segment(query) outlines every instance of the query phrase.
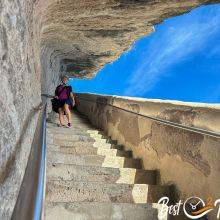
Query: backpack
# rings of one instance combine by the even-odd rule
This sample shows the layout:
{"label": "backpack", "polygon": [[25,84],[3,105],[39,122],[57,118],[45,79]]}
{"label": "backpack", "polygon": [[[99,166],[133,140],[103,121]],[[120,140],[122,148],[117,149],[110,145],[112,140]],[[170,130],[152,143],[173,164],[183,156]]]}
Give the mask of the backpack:
{"label": "backpack", "polygon": [[55,98],[51,99],[52,106],[52,110],[57,113],[59,113],[59,111],[58,111],[60,107],[60,103],[59,99]]}
{"label": "backpack", "polygon": [[[58,111],[61,106],[60,100],[56,98],[52,98],[54,99],[51,99],[52,109],[54,112],[59,113],[59,111]],[[66,88],[64,86],[63,88],[59,93],[61,94],[64,89]],[[58,85],[57,89],[59,87]]]}

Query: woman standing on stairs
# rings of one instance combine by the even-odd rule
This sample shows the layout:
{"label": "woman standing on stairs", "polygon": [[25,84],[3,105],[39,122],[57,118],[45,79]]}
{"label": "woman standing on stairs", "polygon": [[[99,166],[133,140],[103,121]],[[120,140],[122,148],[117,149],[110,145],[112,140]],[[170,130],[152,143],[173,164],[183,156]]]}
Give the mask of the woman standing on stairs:
{"label": "woman standing on stairs", "polygon": [[60,126],[65,126],[64,123],[64,114],[66,115],[68,122],[67,127],[71,128],[71,118],[70,107],[74,106],[75,104],[74,96],[73,95],[72,91],[72,87],[67,85],[69,79],[67,76],[63,76],[61,79],[61,84],[57,86],[56,90],[55,91],[55,99],[56,97],[59,101],[59,110],[58,108],[59,116]]}

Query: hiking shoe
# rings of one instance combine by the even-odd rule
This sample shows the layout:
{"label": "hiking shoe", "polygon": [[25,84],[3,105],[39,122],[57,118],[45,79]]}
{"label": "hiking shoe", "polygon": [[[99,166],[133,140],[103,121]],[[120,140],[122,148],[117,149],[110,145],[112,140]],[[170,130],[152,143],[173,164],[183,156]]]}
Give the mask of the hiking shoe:
{"label": "hiking shoe", "polygon": [[69,124],[68,122],[67,127],[70,128],[72,127],[70,122]]}

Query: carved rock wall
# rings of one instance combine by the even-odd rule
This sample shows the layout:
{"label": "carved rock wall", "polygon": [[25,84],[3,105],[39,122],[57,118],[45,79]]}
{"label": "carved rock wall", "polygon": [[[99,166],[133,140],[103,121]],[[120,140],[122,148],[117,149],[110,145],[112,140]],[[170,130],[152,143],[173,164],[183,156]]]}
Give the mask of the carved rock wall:
{"label": "carved rock wall", "polygon": [[0,83],[0,199],[0,219],[10,219],[23,177],[29,154],[37,119],[38,113],[37,109],[41,101],[40,95],[41,87],[40,83],[41,71],[36,71],[31,34],[34,27],[29,23],[32,16],[31,11],[32,2],[29,5],[28,1],[12,1],[0,0],[0,74],[1,78]]}

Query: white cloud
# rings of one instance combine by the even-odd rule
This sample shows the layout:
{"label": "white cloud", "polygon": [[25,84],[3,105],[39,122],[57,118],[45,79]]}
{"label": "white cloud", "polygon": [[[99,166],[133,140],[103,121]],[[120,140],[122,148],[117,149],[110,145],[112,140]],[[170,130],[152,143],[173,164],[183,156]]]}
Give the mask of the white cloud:
{"label": "white cloud", "polygon": [[[174,25],[169,27],[164,31],[162,31],[160,36],[156,33],[155,35],[149,36],[153,38],[147,47],[145,52],[141,55],[140,60],[138,64],[136,69],[128,79],[127,85],[128,85],[124,92],[124,95],[131,96],[140,96],[151,90],[159,81],[163,77],[169,75],[166,70],[174,65],[178,64],[181,60],[185,59],[190,56],[192,56],[194,52],[197,52],[203,48],[209,40],[212,35],[219,31],[220,21],[220,9],[217,14],[215,9],[213,14],[211,10],[208,14],[195,13],[192,15],[187,13],[185,20],[183,16],[179,21],[177,17]],[[168,21],[171,25],[172,20]]]}

